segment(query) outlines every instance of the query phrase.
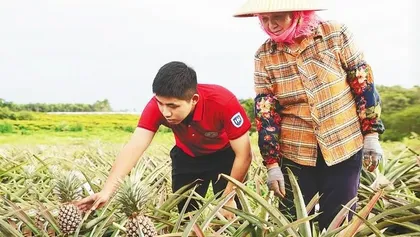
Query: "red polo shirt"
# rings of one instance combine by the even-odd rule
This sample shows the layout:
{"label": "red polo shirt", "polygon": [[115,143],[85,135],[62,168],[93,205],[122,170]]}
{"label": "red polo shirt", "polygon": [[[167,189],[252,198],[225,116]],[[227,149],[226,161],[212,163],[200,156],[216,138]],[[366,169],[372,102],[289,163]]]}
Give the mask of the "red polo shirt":
{"label": "red polo shirt", "polygon": [[172,129],[176,141],[176,145],[189,155],[193,157],[209,154],[221,150],[230,146],[229,141],[238,138],[249,131],[251,125],[245,111],[233,93],[223,87],[218,85],[198,84],[198,93],[200,97],[192,116],[192,121],[188,124],[182,123],[175,125],[169,124],[159,110],[155,97],[152,98],[146,106],[138,122],[138,127],[144,128],[154,132],[158,130],[159,126],[162,125]]}

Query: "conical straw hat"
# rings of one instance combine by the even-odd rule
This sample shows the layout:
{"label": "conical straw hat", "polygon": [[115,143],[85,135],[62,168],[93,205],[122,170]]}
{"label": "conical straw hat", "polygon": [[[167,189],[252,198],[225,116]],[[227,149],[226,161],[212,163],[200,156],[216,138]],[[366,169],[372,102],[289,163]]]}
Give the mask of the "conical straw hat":
{"label": "conical straw hat", "polygon": [[283,12],[296,11],[319,10],[325,10],[327,9],[325,5],[325,0],[249,0],[233,15],[236,17],[251,17],[261,13]]}

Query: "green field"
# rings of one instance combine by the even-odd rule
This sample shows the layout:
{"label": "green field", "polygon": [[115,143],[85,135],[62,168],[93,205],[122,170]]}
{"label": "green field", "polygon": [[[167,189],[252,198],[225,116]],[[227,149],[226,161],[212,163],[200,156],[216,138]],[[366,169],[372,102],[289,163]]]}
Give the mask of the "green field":
{"label": "green field", "polygon": [[[128,141],[138,122],[139,116],[135,115],[108,114],[104,115],[73,115],[33,113],[31,120],[12,120],[8,119],[0,120],[0,145],[11,145],[15,146],[24,145],[81,145],[95,142],[99,142],[107,144],[123,144]],[[382,144],[387,155],[392,156],[402,150],[407,146],[416,151],[420,151],[420,137],[414,135],[411,139],[407,138],[399,142],[384,142]],[[166,146],[172,146],[174,142],[172,133],[166,128],[162,126],[156,135],[153,144],[158,144]],[[256,144],[257,135],[253,132],[251,136],[253,148],[258,152],[258,148]]]}
{"label": "green field", "polygon": [[[57,214],[61,205],[54,188],[59,180],[64,179],[76,171],[81,173],[80,181],[88,183],[91,189],[96,192],[100,191],[115,158],[123,146],[129,139],[139,117],[135,115],[52,115],[37,113],[28,120],[0,120],[0,193],[3,197],[0,202],[0,236],[62,236],[64,233],[59,224]],[[173,134],[163,127],[156,135],[154,141],[131,174],[135,181],[147,188],[148,200],[140,212],[152,220],[160,236],[272,236],[276,233],[286,236],[320,236],[315,224],[314,233],[307,233],[310,217],[292,223],[281,213],[277,211],[278,199],[272,197],[265,184],[266,172],[261,162],[256,141],[256,134],[252,133],[251,140],[255,156],[249,174],[249,179],[245,185],[237,186],[237,193],[246,209],[236,212],[237,219],[230,222],[219,215],[218,211],[222,208],[223,198],[214,200],[210,192],[206,197],[200,197],[191,190],[187,193],[190,197],[203,200],[204,206],[189,219],[185,215],[176,213],[177,195],[171,193],[170,159],[168,155],[169,151],[174,144]],[[327,231],[330,235],[361,236],[420,236],[420,158],[414,154],[420,152],[420,139],[414,136],[399,142],[382,142],[386,158],[375,173],[362,172],[361,185],[359,191],[359,203],[357,211],[360,217],[368,220],[366,225],[361,219],[355,218],[351,223],[335,224],[337,234],[332,230]],[[79,233],[67,236],[123,236],[127,229],[125,225],[128,216],[124,214],[117,200],[113,200],[104,208],[94,212],[83,214],[84,220],[79,225]],[[299,200],[299,190],[296,185],[297,208],[302,218],[306,217],[304,210],[311,206],[304,206]],[[37,225],[40,216],[45,218],[41,228]],[[81,196],[89,195],[85,187]]]}

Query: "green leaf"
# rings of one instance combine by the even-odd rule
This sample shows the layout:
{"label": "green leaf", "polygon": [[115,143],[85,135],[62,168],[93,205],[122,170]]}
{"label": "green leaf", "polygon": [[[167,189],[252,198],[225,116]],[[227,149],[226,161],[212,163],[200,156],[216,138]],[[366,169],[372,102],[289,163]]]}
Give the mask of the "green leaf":
{"label": "green leaf", "polygon": [[[293,173],[289,167],[286,167],[286,168],[293,192],[294,202],[295,205],[297,218],[298,220],[307,218],[308,216],[308,212],[307,212],[305,203],[298,183]],[[312,237],[312,234],[309,221],[305,222],[304,222],[299,225],[299,231],[303,236],[308,237]]]}
{"label": "green leaf", "polygon": [[[286,226],[290,223],[286,217],[276,208],[275,208],[271,205],[262,197],[247,187],[242,183],[225,174],[221,174],[221,176],[231,182],[238,188],[243,191],[243,192],[249,196],[265,209],[267,210],[267,213],[269,213],[275,223],[280,226]],[[287,231],[289,235],[294,237],[298,237],[300,235],[294,229],[290,228],[289,228],[285,231]]]}

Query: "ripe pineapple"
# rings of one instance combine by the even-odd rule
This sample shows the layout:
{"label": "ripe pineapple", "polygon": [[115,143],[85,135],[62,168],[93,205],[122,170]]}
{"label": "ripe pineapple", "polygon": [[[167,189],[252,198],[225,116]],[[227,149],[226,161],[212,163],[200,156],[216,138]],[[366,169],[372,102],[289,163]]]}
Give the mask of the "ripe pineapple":
{"label": "ripe pineapple", "polygon": [[64,234],[73,234],[78,227],[82,220],[82,215],[80,210],[73,204],[71,202],[80,198],[82,194],[81,184],[76,175],[71,173],[67,173],[67,174],[57,180],[56,185],[54,191],[58,198],[61,204],[58,215],[58,220],[59,226],[61,230]]}
{"label": "ripe pineapple", "polygon": [[116,197],[116,201],[121,205],[121,209],[125,214],[129,218],[125,226],[128,237],[137,237],[141,236],[148,237],[152,237],[157,236],[157,232],[152,221],[147,217],[142,214],[145,209],[145,204],[148,199],[148,191],[144,185],[141,182],[133,180],[133,177],[130,177],[121,184],[120,189]]}

